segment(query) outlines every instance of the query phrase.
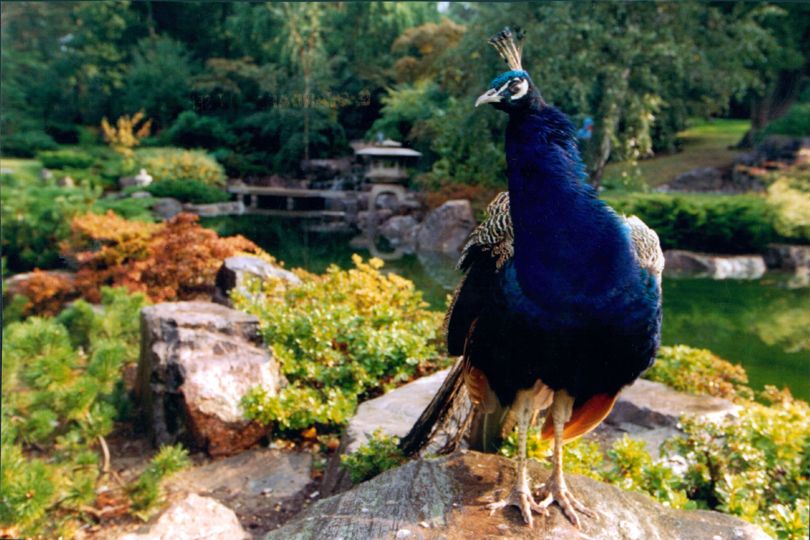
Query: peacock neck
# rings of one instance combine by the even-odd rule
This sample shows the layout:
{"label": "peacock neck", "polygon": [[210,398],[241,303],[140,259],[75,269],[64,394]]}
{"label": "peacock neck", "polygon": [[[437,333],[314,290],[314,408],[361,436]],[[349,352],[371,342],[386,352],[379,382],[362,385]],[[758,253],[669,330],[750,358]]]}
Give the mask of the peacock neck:
{"label": "peacock neck", "polygon": [[583,166],[575,141],[573,127],[565,115],[551,107],[538,107],[519,115],[510,115],[506,139],[507,170],[514,235],[514,266],[521,291],[536,302],[585,301],[620,286],[634,268],[629,239],[626,229],[614,212],[599,201],[593,189],[584,182]]}

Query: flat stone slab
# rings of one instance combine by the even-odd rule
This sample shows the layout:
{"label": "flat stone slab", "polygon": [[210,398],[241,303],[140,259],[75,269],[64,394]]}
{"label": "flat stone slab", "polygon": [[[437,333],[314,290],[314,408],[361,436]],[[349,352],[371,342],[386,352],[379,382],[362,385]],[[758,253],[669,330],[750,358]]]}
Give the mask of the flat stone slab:
{"label": "flat stone slab", "polygon": [[713,279],[757,279],[763,276],[767,269],[765,258],[761,255],[756,254],[748,255],[717,255],[679,250],[668,250],[664,252],[665,260],[664,275],[676,277],[709,277]]}
{"label": "flat stone slab", "polygon": [[[514,466],[511,460],[496,455],[466,452],[434,460],[416,460],[389,471],[344,493],[319,501],[294,520],[268,534],[266,540],[338,538],[349,539],[359,538],[458,539],[482,538],[632,540],[652,539],[663,540],[700,539],[725,540],[763,540],[769,538],[760,528],[734,517],[714,512],[673,510],[642,494],[625,491],[613,486],[572,474],[566,475],[568,485],[580,501],[597,513],[595,518],[582,518],[582,529],[576,529],[562,514],[558,506],[553,505],[547,516],[536,516],[533,530],[525,526],[517,509],[509,508],[491,515],[486,506],[497,490],[499,497],[507,494],[514,481]],[[548,478],[549,471],[536,462],[529,461],[529,474],[536,484]]]}
{"label": "flat stone slab", "polygon": [[739,407],[726,399],[710,396],[689,394],[674,390],[660,383],[639,379],[632,385],[623,389],[611,413],[605,421],[614,425],[633,424],[647,428],[666,427],[674,427],[681,415],[698,416],[702,418],[719,420],[730,414],[736,414]]}

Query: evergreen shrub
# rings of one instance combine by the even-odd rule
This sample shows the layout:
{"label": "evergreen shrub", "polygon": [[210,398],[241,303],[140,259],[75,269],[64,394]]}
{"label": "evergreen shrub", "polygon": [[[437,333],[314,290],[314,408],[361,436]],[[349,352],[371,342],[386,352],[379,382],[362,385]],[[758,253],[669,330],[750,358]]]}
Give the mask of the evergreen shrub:
{"label": "evergreen shrub", "polygon": [[24,158],[33,158],[38,152],[46,150],[55,150],[58,146],[54,139],[45,133],[40,131],[25,131],[2,136],[2,142],[0,142],[0,149],[3,155]]}

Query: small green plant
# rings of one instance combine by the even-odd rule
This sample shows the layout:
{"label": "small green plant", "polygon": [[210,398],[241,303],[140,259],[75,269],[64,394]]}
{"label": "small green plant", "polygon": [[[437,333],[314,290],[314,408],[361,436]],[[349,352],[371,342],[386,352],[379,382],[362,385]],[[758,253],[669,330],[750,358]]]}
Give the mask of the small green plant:
{"label": "small green plant", "polygon": [[396,275],[381,273],[382,261],[375,259],[365,262],[355,255],[355,268],[346,271],[332,265],[323,276],[305,275],[301,285],[287,285],[275,279],[265,282],[263,289],[234,297],[237,308],[258,316],[265,342],[271,345],[289,384],[278,396],[271,396],[259,387],[248,394],[243,403],[247,416],[265,423],[274,423],[282,429],[303,429],[318,423],[335,429],[344,424],[353,413],[360,398],[371,395],[406,382],[417,374],[435,367],[441,314],[427,309],[421,295],[411,282]]}
{"label": "small green plant", "polygon": [[171,475],[189,466],[191,462],[188,456],[188,451],[180,445],[161,447],[160,451],[153,457],[144,472],[127,489],[133,514],[146,521],[161,501],[162,497],[160,485],[161,481]]}
{"label": "small green plant", "polygon": [[399,448],[399,438],[386,435],[379,429],[371,434],[367,434],[367,442],[361,446],[354,452],[341,457],[341,464],[349,472],[352,482],[356,484],[372,478],[385,471],[403,464],[407,459]]}

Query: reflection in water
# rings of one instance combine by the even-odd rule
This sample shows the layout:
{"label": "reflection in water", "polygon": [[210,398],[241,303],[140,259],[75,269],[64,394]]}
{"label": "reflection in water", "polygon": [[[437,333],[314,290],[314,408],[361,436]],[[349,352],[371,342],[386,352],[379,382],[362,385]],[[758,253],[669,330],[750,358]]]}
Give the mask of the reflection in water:
{"label": "reflection in water", "polygon": [[[709,349],[728,360],[741,363],[748,372],[752,386],[760,388],[767,384],[790,387],[794,394],[805,399],[810,399],[810,289],[799,287],[795,277],[767,274],[763,279],[752,281],[693,279],[667,279],[664,283],[664,313],[663,342],[668,345],[681,343]],[[349,248],[349,235],[307,233],[290,221],[272,220],[258,216],[241,216],[238,220],[221,218],[204,220],[204,224],[227,234],[243,234],[286,263],[287,268],[301,267],[320,274],[332,262],[346,269],[351,266],[351,254],[355,250],[365,257],[371,256],[369,251]],[[461,277],[453,258],[439,254],[418,254],[386,261],[385,270],[397,273],[413,281],[431,307],[444,311],[448,297]]]}

